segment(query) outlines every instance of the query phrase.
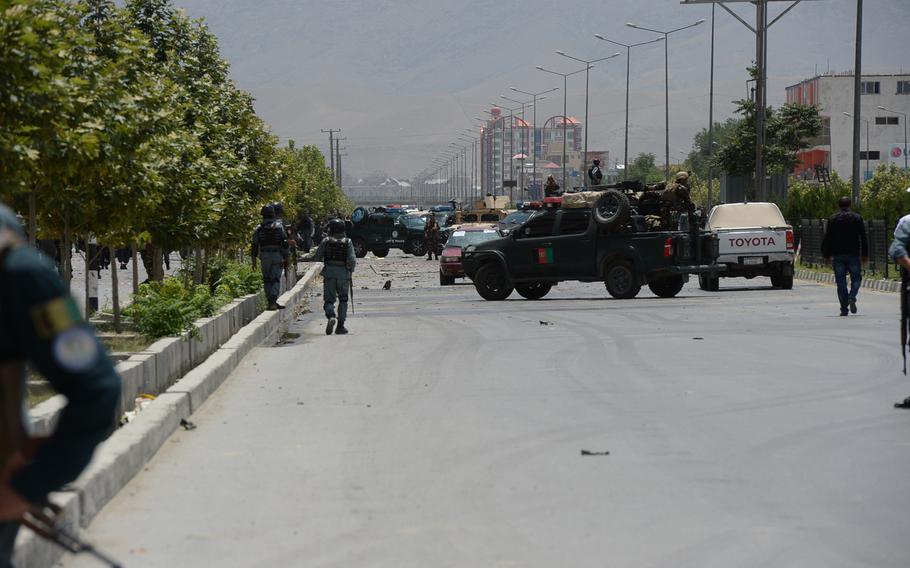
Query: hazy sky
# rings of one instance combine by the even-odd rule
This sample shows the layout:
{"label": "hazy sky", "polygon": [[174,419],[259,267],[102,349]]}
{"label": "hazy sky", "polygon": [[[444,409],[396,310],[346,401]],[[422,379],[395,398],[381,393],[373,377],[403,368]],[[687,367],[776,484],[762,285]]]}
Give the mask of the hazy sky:
{"label": "hazy sky", "polygon": [[[681,6],[678,0],[483,1],[393,0],[174,0],[192,16],[204,18],[216,34],[238,84],[256,97],[258,112],[282,139],[292,138],[303,144],[329,145],[320,129],[339,128],[346,139],[345,172],[356,176],[380,169],[396,177],[411,178],[448,147],[459,131],[479,125],[474,119],[514,86],[530,92],[562,85],[562,79],[536,70],[535,64],[567,72],[584,66],[555,54],[557,49],[587,60],[613,54],[619,49],[593,37],[597,33],[627,44],[658,36],[624,26],[626,21],[657,29],[672,29],[706,17],[706,23],[672,36],[669,45],[671,162],[690,150],[693,134],[707,125],[711,5]],[[772,27],[769,42],[769,98],[775,107],[783,101],[785,87],[820,72],[852,70],[856,0],[805,0]],[[660,43],[633,50],[630,125],[630,157],[646,150],[664,156],[664,49]],[[909,66],[907,36],[910,29],[910,0],[865,0],[864,73],[896,73]],[[746,68],[754,58],[754,35],[718,6],[716,14],[715,117],[722,120],[733,113],[732,100],[745,97]],[[599,64],[590,73],[589,149],[607,149],[621,159],[624,112],[625,56]],[[584,119],[584,72],[568,80],[568,114]],[[537,123],[562,112],[562,89],[538,105]],[[728,4],[751,23],[756,9],[748,3]],[[772,2],[772,18],[791,2]]]}

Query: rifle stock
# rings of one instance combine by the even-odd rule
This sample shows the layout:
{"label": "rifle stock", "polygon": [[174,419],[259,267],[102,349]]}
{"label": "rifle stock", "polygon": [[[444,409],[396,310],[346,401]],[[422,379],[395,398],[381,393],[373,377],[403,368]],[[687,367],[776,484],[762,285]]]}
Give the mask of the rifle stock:
{"label": "rifle stock", "polygon": [[99,551],[92,545],[83,541],[63,527],[60,519],[61,507],[48,503],[42,507],[33,509],[24,515],[19,523],[31,530],[39,536],[59,546],[72,554],[87,553],[111,568],[124,568],[121,564]]}

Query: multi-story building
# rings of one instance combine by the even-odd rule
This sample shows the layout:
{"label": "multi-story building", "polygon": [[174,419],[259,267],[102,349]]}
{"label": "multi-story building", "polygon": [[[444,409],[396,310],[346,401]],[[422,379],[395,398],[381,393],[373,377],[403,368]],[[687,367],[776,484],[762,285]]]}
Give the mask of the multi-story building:
{"label": "multi-story building", "polygon": [[[817,106],[823,121],[822,132],[800,156],[801,162],[795,173],[803,177],[812,177],[815,166],[825,166],[846,179],[852,175],[853,129],[853,108],[854,75],[824,74],[786,88],[787,102]],[[893,163],[905,169],[908,162],[906,133],[907,127],[906,121],[910,112],[910,74],[863,75],[861,81],[861,102],[860,170],[864,179],[868,179],[880,163]]]}

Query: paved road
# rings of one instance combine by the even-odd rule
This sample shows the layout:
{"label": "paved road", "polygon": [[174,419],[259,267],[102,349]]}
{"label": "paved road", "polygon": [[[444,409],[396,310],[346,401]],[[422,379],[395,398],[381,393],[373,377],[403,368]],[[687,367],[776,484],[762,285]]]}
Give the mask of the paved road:
{"label": "paved road", "polygon": [[[910,412],[892,409],[892,403],[910,393],[910,383],[900,375],[895,295],[863,292],[858,316],[839,318],[833,288],[800,282],[792,292],[762,288],[763,280],[724,282],[720,293],[703,294],[691,282],[677,299],[658,299],[646,292],[632,301],[610,300],[600,285],[562,284],[543,301],[484,302],[470,286],[437,287],[434,262],[394,257],[361,264],[357,286],[358,305],[347,337],[325,337],[318,309],[294,326],[302,336],[291,344],[258,348],[193,418],[199,429],[175,434],[146,469],[96,518],[87,535],[133,567],[214,566],[411,567],[783,567],[804,568],[907,567],[910,550]],[[390,292],[377,289],[387,279],[394,281]],[[64,566],[94,566],[81,558]],[[610,455],[581,456],[582,449]]]}

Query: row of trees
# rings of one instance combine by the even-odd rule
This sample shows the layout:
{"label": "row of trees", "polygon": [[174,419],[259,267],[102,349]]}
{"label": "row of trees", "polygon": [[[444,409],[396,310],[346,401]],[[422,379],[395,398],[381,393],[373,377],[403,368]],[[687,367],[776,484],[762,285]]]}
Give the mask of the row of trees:
{"label": "row of trees", "polygon": [[194,248],[200,261],[204,252],[225,251],[246,242],[257,220],[260,205],[282,199],[289,219],[304,207],[314,215],[350,208],[316,147],[282,147],[253,109],[253,97],[237,88],[229,76],[229,65],[220,55],[217,40],[201,20],[191,20],[165,0],[128,0],[122,8],[110,0],[0,0],[0,157],[0,198],[28,217],[31,238],[59,238],[67,254],[74,238],[93,235],[107,247],[151,246],[155,252],[153,277],[160,280],[160,251]]}

